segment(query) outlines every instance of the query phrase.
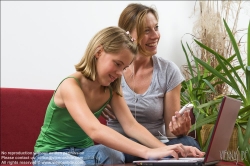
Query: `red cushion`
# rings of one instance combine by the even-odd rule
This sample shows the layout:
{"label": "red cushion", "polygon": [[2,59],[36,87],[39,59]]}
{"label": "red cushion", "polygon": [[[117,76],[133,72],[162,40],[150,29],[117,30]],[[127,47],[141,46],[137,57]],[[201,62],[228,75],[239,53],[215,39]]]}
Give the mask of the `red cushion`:
{"label": "red cushion", "polygon": [[106,119],[101,116],[99,118],[100,123],[104,124],[105,126],[107,124]]}
{"label": "red cushion", "polygon": [[[29,89],[11,88],[1,88],[1,164],[10,164],[11,161],[15,161],[20,163],[23,162],[31,162],[32,160],[33,153],[35,142],[40,132],[41,127],[43,123],[44,118],[47,106],[53,94],[54,90]],[[106,121],[103,117],[99,117],[100,122],[106,125]],[[12,155],[11,152],[17,152],[21,154]],[[26,159],[20,159],[14,158],[17,157],[23,157]],[[13,159],[8,159],[3,157],[14,157]]]}
{"label": "red cushion", "polygon": [[[3,162],[2,156],[17,157],[26,157],[29,159],[14,159],[14,161],[29,161],[30,162],[33,155],[34,146],[44,119],[46,109],[51,97],[53,93],[53,90],[40,90],[30,89],[8,88],[1,88],[1,158]],[[7,154],[12,152],[20,152],[26,154],[17,154],[15,155]],[[6,159],[5,161],[13,161],[12,159],[8,160]],[[6,154],[2,154],[5,152]]]}

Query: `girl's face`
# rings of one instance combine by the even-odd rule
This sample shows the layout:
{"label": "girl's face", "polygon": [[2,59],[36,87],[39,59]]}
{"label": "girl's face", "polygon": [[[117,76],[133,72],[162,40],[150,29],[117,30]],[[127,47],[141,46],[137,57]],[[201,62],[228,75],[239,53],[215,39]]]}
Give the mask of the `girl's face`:
{"label": "girl's face", "polygon": [[[141,30],[144,31],[144,35],[140,43],[140,44],[144,51],[145,50],[150,53],[151,56],[155,55],[157,52],[157,47],[160,37],[160,32],[158,30],[158,22],[154,15],[152,13],[148,13],[146,16],[146,24],[145,29]],[[137,36],[135,28],[132,33],[133,38],[134,37]]]}
{"label": "girl's face", "polygon": [[102,49],[100,53],[97,56],[97,79],[101,85],[105,86],[109,86],[111,82],[115,81],[118,78],[122,76],[123,72],[123,70],[127,68],[131,63],[133,61],[134,55],[129,49],[123,48],[125,49],[120,50],[120,52],[116,53],[107,53]]}

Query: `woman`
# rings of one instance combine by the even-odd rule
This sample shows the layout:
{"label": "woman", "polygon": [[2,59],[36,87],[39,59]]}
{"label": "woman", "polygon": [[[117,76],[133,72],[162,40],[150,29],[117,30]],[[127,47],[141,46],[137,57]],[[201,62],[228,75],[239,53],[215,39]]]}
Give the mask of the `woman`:
{"label": "woman", "polygon": [[[186,136],[191,126],[191,121],[188,110],[181,116],[178,112],[180,109],[180,97],[181,83],[184,79],[178,67],[172,62],[156,56],[158,43],[160,39],[160,34],[158,24],[158,15],[156,10],[141,4],[131,3],[123,11],[120,16],[118,25],[123,29],[130,32],[132,37],[136,40],[139,50],[133,62],[123,73],[122,82],[122,86],[124,97],[133,115],[137,121],[145,127],[156,137],[163,142],[168,145],[179,143],[192,146],[199,148],[199,146],[193,138]],[[107,122],[108,126],[125,135],[119,123],[112,114],[108,110],[113,111],[109,105],[103,115],[107,118],[110,117]],[[130,162],[136,159],[126,154],[126,162]]]}
{"label": "woman", "polygon": [[[85,54],[79,63],[75,66],[76,72],[63,79],[55,91],[47,108],[44,122],[34,148],[35,152],[33,161],[35,166],[47,165],[46,166],[72,165],[76,166],[102,164],[113,164],[124,163],[124,157],[121,152],[147,159],[151,158],[156,159],[170,155],[176,158],[181,154],[182,156],[193,155],[203,156],[204,154],[194,147],[178,144],[171,146],[166,146],[152,136],[145,128],[135,121],[126,104],[121,92],[120,85],[121,77],[123,70],[127,68],[133,60],[134,56],[137,52],[137,48],[130,35],[120,28],[116,27],[108,27],[97,33],[88,44]],[[138,139],[143,145],[137,143],[127,138],[110,128],[100,123],[97,118],[108,103],[111,105],[126,134],[133,138]],[[104,145],[94,145],[93,141],[97,142]]]}

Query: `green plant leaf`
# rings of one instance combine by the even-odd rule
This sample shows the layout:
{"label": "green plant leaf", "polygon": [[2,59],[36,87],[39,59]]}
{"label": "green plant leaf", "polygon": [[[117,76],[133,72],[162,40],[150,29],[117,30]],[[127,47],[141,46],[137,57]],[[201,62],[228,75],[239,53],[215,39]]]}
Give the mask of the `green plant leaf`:
{"label": "green plant leaf", "polygon": [[181,40],[181,42],[182,48],[185,54],[188,65],[189,70],[192,77],[194,77],[193,71],[191,63],[189,59],[189,57],[183,44]]}
{"label": "green plant leaf", "polygon": [[250,144],[250,118],[248,118],[248,120],[246,130],[244,137],[244,139],[243,146],[246,147]]}
{"label": "green plant leaf", "polygon": [[[236,56],[236,54],[234,54],[230,56],[225,60],[230,63],[234,60],[234,59]],[[222,70],[222,66],[221,68],[220,64],[218,64],[215,69],[219,72]],[[241,68],[240,66],[239,69]]]}
{"label": "green plant leaf", "polygon": [[237,125],[237,127],[238,131],[237,129],[238,135],[238,144],[240,149],[242,150],[243,148],[243,142],[244,142],[242,130],[240,126],[241,125]]}
{"label": "green plant leaf", "polygon": [[[221,73],[217,71],[209,65],[198,58],[196,57],[194,57],[195,60],[208,70],[213,74],[215,75],[230,86],[234,89],[236,93],[238,93],[241,97],[244,103],[246,103],[246,100],[244,96],[241,92],[237,84],[231,74],[228,70],[223,63],[223,62],[220,61],[220,64],[222,67],[227,76],[230,80],[230,81],[225,78]],[[216,52],[199,42],[200,41],[195,40],[195,42],[203,48],[210,52],[211,53],[215,55],[220,56],[220,55],[216,53]]]}
{"label": "green plant leaf", "polygon": [[200,119],[202,120],[197,120],[195,124],[192,125],[190,131],[188,132],[190,132],[196,129],[201,127],[206,124],[213,123],[215,122],[217,118],[217,114],[212,114],[214,115],[211,115],[205,118]]}
{"label": "green plant leaf", "polygon": [[229,85],[231,86],[231,82],[228,80],[220,73],[205,62],[196,57],[194,57],[195,60],[204,67],[208,70],[213,74],[220,78],[221,80],[225,82]]}
{"label": "green plant leaf", "polygon": [[238,46],[234,37],[225,20],[224,18],[223,21],[227,32],[228,34],[233,47],[238,59],[238,61],[240,64],[242,69],[244,70],[244,67],[243,62],[241,57],[240,52],[238,48]]}
{"label": "green plant leaf", "polygon": [[241,115],[247,112],[250,112],[250,105],[246,106],[242,108],[239,110],[239,114],[237,115]]}
{"label": "green plant leaf", "polygon": [[[221,73],[221,75],[225,76],[227,75],[223,72],[220,72],[220,70],[222,69],[219,64],[215,69],[217,71]],[[214,80],[212,79],[216,78],[216,76],[212,74],[206,77],[207,80]],[[242,68],[239,66],[235,66],[233,67],[236,72],[238,70]],[[229,70],[230,73],[234,71],[230,70]],[[231,62],[227,60],[229,63]]]}
{"label": "green plant leaf", "polygon": [[[197,74],[197,78],[196,76],[197,80],[194,81],[197,82],[200,80],[200,73],[201,75],[197,62],[195,62],[196,70]],[[188,49],[192,56],[194,56],[193,52],[189,46],[190,45],[186,44],[188,48]],[[197,84],[197,86],[198,86],[198,85]]]}
{"label": "green plant leaf", "polygon": [[[238,131],[237,129],[238,135],[238,144],[240,151],[245,152],[247,152],[246,157],[248,158],[244,158],[243,161],[246,165],[249,165],[250,159],[250,152],[249,154],[250,147],[249,142],[245,147],[244,144],[244,139],[245,139],[243,134],[241,126],[237,124],[237,127]],[[248,139],[245,140],[249,140],[249,136]],[[247,132],[247,129],[246,130]]]}
{"label": "green plant leaf", "polygon": [[[242,80],[236,71],[236,70],[240,69],[235,67],[234,67],[223,57],[219,55],[216,55],[215,53],[216,58],[220,63],[224,71],[227,70],[226,75],[226,76],[230,76],[227,74],[233,72],[237,79],[237,80],[241,85],[245,92],[246,92],[247,89],[246,88]],[[230,68],[232,70],[228,70],[226,66],[224,65],[223,64],[221,60],[223,60],[225,64],[227,64]],[[234,80],[234,79],[233,77],[228,77],[232,79],[229,80]],[[229,75],[231,76],[231,74]]]}
{"label": "green plant leaf", "polygon": [[222,100],[220,99],[215,99],[217,100],[212,100],[198,106],[196,107],[199,109],[207,107],[214,105],[218,105],[216,104],[221,103]]}
{"label": "green plant leaf", "polygon": [[206,84],[207,85],[209,86],[211,90],[215,93],[215,89],[214,88],[211,84],[210,82],[205,79],[202,79]]}
{"label": "green plant leaf", "polygon": [[[245,69],[246,77],[246,90],[247,88],[246,92],[247,100],[247,104],[245,105],[250,105],[250,66],[246,66],[246,71]],[[249,44],[250,46],[250,41]],[[250,60],[250,57],[249,58]]]}

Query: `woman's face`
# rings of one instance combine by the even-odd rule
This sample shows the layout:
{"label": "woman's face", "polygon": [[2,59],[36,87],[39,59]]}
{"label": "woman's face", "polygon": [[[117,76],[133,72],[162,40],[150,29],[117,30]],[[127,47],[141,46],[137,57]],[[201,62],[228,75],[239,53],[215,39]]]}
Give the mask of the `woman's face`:
{"label": "woman's face", "polygon": [[[145,29],[141,30],[144,31],[144,35],[140,43],[140,47],[141,46],[143,50],[147,51],[152,56],[156,54],[157,52],[157,47],[160,37],[160,32],[158,30],[158,22],[154,15],[152,13],[148,13],[146,16],[146,24]],[[131,35],[134,37],[134,36],[138,36],[133,33],[137,33],[136,32],[135,28]]]}

